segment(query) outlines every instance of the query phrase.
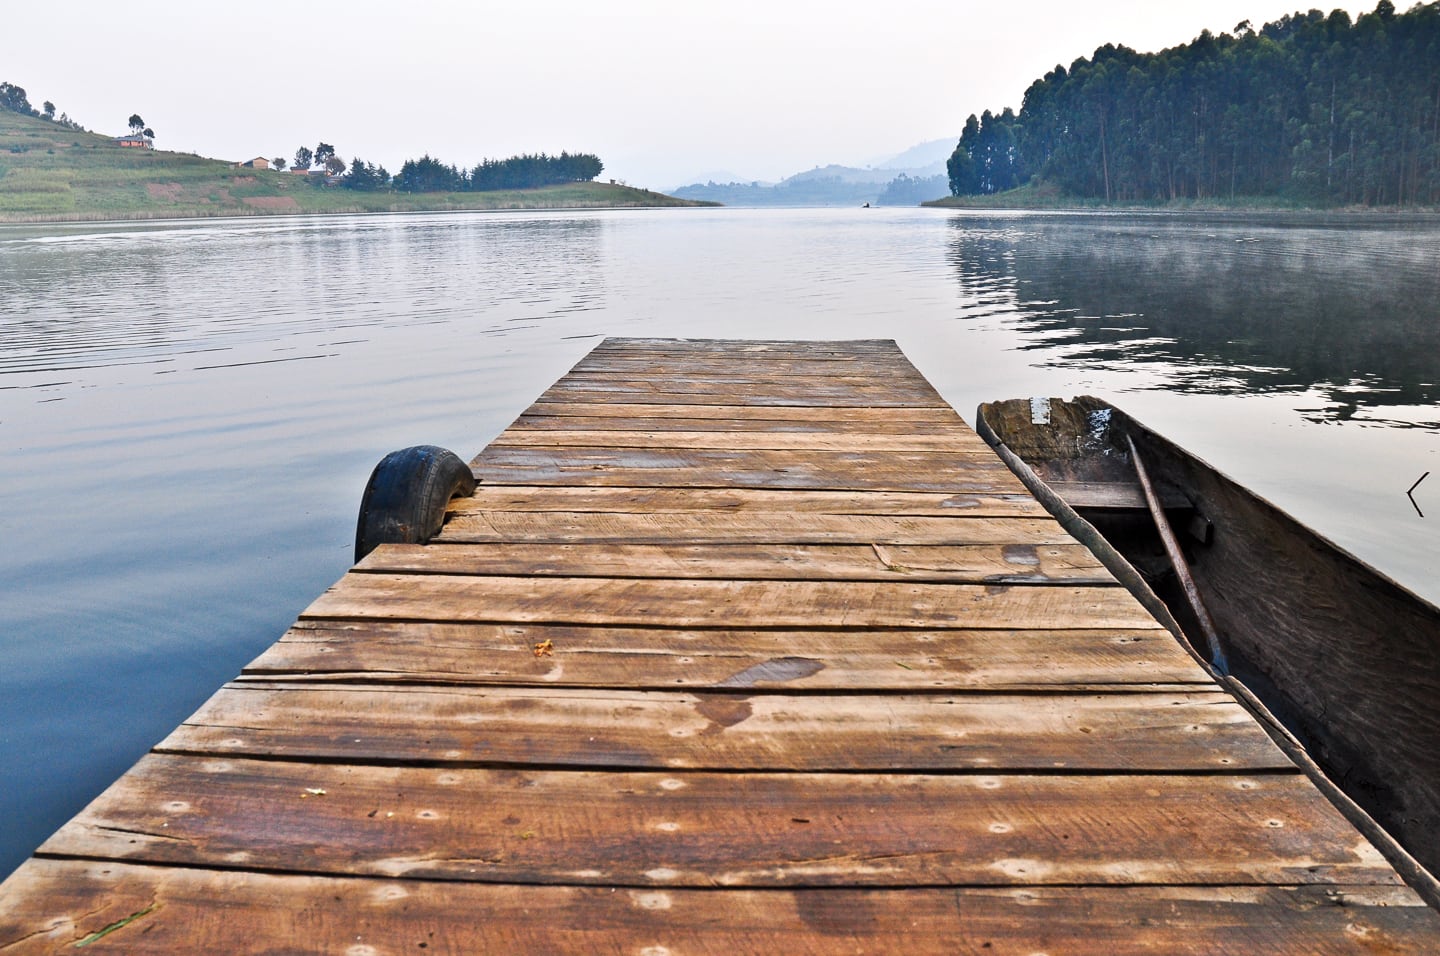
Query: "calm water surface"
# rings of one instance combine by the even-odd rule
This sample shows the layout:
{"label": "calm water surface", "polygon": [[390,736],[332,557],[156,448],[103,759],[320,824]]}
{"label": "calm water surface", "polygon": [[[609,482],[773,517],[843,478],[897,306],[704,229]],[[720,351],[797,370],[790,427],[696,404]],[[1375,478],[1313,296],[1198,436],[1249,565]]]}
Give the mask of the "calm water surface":
{"label": "calm water surface", "polygon": [[1440,474],[1415,490],[1422,517],[1404,492],[1440,459],[1440,224],[1422,220],[944,213],[931,210],[716,210],[475,214],[0,228],[0,816],[0,876],[268,645],[350,563],[356,508],[370,468],[390,449],[433,442],[472,456],[603,336],[894,338],[963,415],[990,398],[1091,393],[1105,395],[1435,601]]}

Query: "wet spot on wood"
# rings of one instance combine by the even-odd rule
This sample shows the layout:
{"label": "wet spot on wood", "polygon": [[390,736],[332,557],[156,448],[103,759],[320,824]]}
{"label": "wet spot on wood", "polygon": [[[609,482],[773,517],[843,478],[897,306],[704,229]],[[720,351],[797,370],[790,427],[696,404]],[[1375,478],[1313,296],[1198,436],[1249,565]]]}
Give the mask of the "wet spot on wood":
{"label": "wet spot on wood", "polygon": [[946,499],[940,503],[942,508],[958,508],[962,509],[971,508],[976,508],[980,506],[980,501],[974,497],[958,495]]}
{"label": "wet spot on wood", "polygon": [[1039,566],[1041,562],[1035,545],[1023,544],[1010,544],[1003,547],[1003,558],[1007,563],[1012,564],[1033,567]]}
{"label": "wet spot on wood", "polygon": [[718,683],[716,687],[752,687],[761,682],[785,682],[809,677],[824,669],[825,664],[817,660],[801,657],[782,657],[771,659],[744,669]]}
{"label": "wet spot on wood", "polygon": [[740,723],[752,715],[752,707],[748,698],[713,697],[698,701],[695,706],[697,712],[712,723],[701,734],[711,734]]}

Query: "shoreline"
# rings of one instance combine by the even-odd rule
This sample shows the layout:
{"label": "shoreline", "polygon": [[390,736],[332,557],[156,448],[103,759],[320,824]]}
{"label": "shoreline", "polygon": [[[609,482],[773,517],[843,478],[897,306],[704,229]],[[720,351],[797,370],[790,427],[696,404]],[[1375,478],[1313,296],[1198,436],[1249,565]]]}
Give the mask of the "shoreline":
{"label": "shoreline", "polygon": [[338,205],[332,208],[270,207],[239,205],[209,208],[188,207],[175,209],[160,208],[125,211],[115,210],[91,210],[60,214],[38,214],[0,211],[0,225],[33,225],[117,222],[145,222],[348,215],[374,215],[420,213],[611,210],[679,208],[718,208],[721,204],[680,199],[651,191],[619,186],[613,188],[644,197],[617,201],[577,199],[568,202],[561,199],[535,202],[548,187],[526,196],[526,191],[506,191],[504,200],[486,202],[457,202],[453,197],[466,194],[410,194],[415,201],[366,204]]}
{"label": "shoreline", "polygon": [[0,213],[0,226],[181,222],[232,219],[242,220],[293,217],[359,216],[405,214],[438,214],[464,212],[543,212],[632,210],[678,208],[717,208],[718,204],[635,203],[615,204],[582,204],[420,207],[363,208],[359,207],[318,210],[251,210],[225,209],[188,213],[173,211],[127,214],[109,213],[79,214],[61,217],[32,217]]}
{"label": "shoreline", "polygon": [[920,203],[923,208],[986,212],[1103,213],[1174,215],[1191,213],[1208,215],[1265,216],[1273,215],[1363,217],[1420,218],[1440,216],[1440,206],[1311,206],[1253,201],[1220,202],[1181,200],[1158,203],[1134,203],[1047,199],[1029,200],[1019,197],[999,201],[999,196],[967,197],[945,197]]}
{"label": "shoreline", "polygon": [[63,127],[43,119],[0,110],[0,223],[20,225],[202,219],[263,216],[470,211],[692,207],[710,205],[615,181],[578,180],[527,189],[455,192],[401,192],[388,189],[348,189],[337,181],[275,169],[256,169],[234,162],[167,150],[121,148],[108,136]]}

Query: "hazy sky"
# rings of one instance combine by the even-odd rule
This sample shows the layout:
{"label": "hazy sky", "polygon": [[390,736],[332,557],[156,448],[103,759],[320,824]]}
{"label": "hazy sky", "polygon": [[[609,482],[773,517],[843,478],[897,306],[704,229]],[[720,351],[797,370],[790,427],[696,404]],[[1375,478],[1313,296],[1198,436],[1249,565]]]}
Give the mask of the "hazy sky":
{"label": "hazy sky", "polygon": [[[1301,7],[1283,0],[1011,0],[895,0],[867,3],[740,0],[710,4],[642,0],[482,2],[438,0],[345,0],[339,3],[215,2],[211,0],[62,0],[53,4],[7,2],[0,31],[0,78],[24,87],[36,108],[48,99],[88,128],[119,135],[135,111],[156,131],[158,147],[229,159],[284,155],[323,139],[347,160],[357,155],[395,171],[404,159],[429,154],[461,166],[523,152],[586,151],[602,157],[608,177],[665,189],[723,170],[747,179],[776,179],[820,164],[872,164],[922,141],[957,136],[968,114],[1019,106],[1026,86],[1058,63],[1067,64],[1109,41],[1147,52],[1190,41],[1203,29],[1227,31],[1246,18],[1257,26]],[[1375,4],[1343,6],[1354,16]]]}

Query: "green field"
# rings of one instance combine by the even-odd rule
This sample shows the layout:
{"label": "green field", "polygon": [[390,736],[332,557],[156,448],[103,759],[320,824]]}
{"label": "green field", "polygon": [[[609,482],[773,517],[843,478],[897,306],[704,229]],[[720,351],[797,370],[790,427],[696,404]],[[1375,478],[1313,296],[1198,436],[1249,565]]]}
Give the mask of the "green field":
{"label": "green field", "polygon": [[590,182],[516,191],[407,194],[388,191],[365,192],[320,184],[322,180],[288,172],[239,168],[234,163],[167,151],[119,147],[112,137],[72,130],[50,121],[0,110],[0,222],[174,218],[278,214],[569,208],[600,208],[708,205],[620,185]]}

